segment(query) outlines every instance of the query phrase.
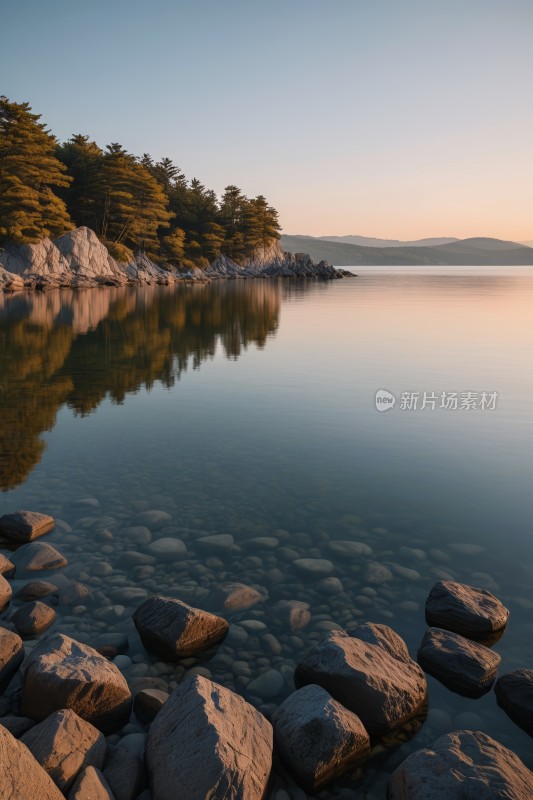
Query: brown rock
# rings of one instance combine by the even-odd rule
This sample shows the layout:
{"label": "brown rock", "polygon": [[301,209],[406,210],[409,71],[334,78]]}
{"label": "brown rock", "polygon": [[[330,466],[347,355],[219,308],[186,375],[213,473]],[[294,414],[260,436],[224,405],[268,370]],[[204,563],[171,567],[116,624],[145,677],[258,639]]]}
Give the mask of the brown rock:
{"label": "brown rock", "polygon": [[225,638],[229,627],[227,621],[210,613],[190,606],[178,600],[160,596],[153,596],[142,603],[133,615],[133,621],[146,648],[155,652],[163,659],[174,660],[190,656],[207,649]]}
{"label": "brown rock", "polygon": [[15,612],[11,618],[21,636],[26,637],[36,636],[46,631],[56,621],[56,614],[54,610],[45,604],[39,601],[35,601],[30,603],[26,603],[19,609]]}
{"label": "brown rock", "polygon": [[[333,697],[358,716],[369,733],[381,734],[389,732],[412,718],[424,703],[427,692],[427,686],[425,676],[419,665],[403,653],[405,645],[401,648],[397,645],[384,646],[351,636],[342,631],[331,631],[303,660],[296,668],[294,679],[297,688],[309,684],[317,684],[327,690]],[[370,626],[361,626],[356,631],[371,638],[375,633]],[[392,630],[387,639],[395,643],[397,636]],[[381,638],[385,638],[382,631]]]}
{"label": "brown rock", "polygon": [[264,800],[272,763],[272,729],[270,723],[241,697],[211,681],[197,675],[187,679],[176,688],[150,727],[146,750],[146,760],[153,800],[175,800],[177,785],[181,797],[191,800],[204,800],[208,798],[226,798],[234,800]]}
{"label": "brown rock", "polygon": [[111,789],[116,800],[135,800],[143,787],[145,774],[142,761],[139,757],[125,748],[116,745],[110,750],[103,773],[106,780]]}
{"label": "brown rock", "polygon": [[12,578],[15,574],[15,566],[7,557],[0,553],[0,575],[2,575],[6,578]]}
{"label": "brown rock", "polygon": [[452,581],[438,581],[433,587],[427,599],[425,609],[426,620],[428,625],[452,631],[473,639],[482,640],[489,638],[506,626],[509,615],[508,609],[489,591]]}
{"label": "brown rock", "polygon": [[314,792],[370,754],[370,742],[368,734],[359,718],[331,697],[328,692],[316,685],[308,685],[291,694],[272,715],[276,743],[283,758],[307,789]]}
{"label": "brown rock", "polygon": [[532,736],[533,734],[533,669],[520,669],[502,676],[496,681],[495,690],[498,703],[507,713],[512,720]]}
{"label": "brown rock", "polygon": [[272,612],[275,618],[281,620],[285,625],[289,625],[293,633],[303,629],[308,625],[311,619],[310,607],[308,603],[296,600],[282,600],[273,605]]}
{"label": "brown rock", "polygon": [[47,581],[37,580],[29,582],[16,592],[15,598],[24,601],[30,601],[39,600],[44,597],[47,597],[58,592],[58,587],[54,584]]}
{"label": "brown rock", "polygon": [[64,800],[63,796],[51,779],[33,757],[26,747],[11,735],[4,727],[0,725],[0,797],[4,800]]}
{"label": "brown rock", "polygon": [[144,689],[136,693],[134,700],[134,712],[139,719],[144,722],[150,722],[152,721],[168,699],[169,695],[167,691],[155,689]]}
{"label": "brown rock", "polygon": [[48,716],[44,721],[33,727],[21,737],[21,741],[30,751],[36,760],[50,776],[61,791],[67,792],[81,769],[88,766],[103,767],[106,758],[107,744],[104,735],[92,725],[82,719],[72,709],[63,709]]}
{"label": "brown rock", "polygon": [[0,519],[0,534],[5,538],[19,544],[23,544],[32,541],[48,532],[54,528],[55,523],[52,516],[36,512],[26,511],[20,511],[15,513],[3,515]]}
{"label": "brown rock", "polygon": [[2,575],[0,575],[0,612],[4,610],[8,606],[12,596],[12,589],[10,585]]}
{"label": "brown rock", "polygon": [[80,772],[68,796],[68,800],[115,800],[114,796],[102,773],[97,769],[92,766],[88,766]]}
{"label": "brown rock", "polygon": [[46,543],[38,542],[31,542],[18,548],[12,557],[12,560],[18,570],[25,571],[31,571],[52,570],[64,567],[68,564],[67,559],[52,546]]}
{"label": "brown rock", "polygon": [[70,708],[80,716],[105,732],[121,727],[129,718],[131,706],[131,693],[124,678],[116,666],[108,661],[95,650],[62,634],[57,633],[48,636],[37,645],[24,663],[22,670],[22,694],[21,705],[22,713],[41,721],[57,710]]}
{"label": "brown rock", "polygon": [[264,600],[265,596],[258,591],[244,584],[236,582],[229,582],[220,585],[213,590],[205,602],[211,610],[238,611],[243,610],[251,607]]}
{"label": "brown rock", "polygon": [[455,633],[437,628],[429,628],[424,637],[418,651],[418,662],[426,671],[452,690],[469,697],[478,697],[487,692],[494,682],[501,660],[499,655],[483,645]]}
{"label": "brown rock", "polygon": [[0,628],[0,692],[3,692],[22,663],[24,656],[24,647],[21,638],[15,633],[4,628]]}
{"label": "brown rock", "polygon": [[442,736],[429,747],[420,750],[407,757],[391,776],[388,786],[388,800],[532,800],[533,774],[513,752],[483,733],[460,730]]}
{"label": "brown rock", "polygon": [[8,715],[0,718],[0,724],[4,727],[16,738],[20,737],[36,724],[34,721],[27,717],[23,717]]}

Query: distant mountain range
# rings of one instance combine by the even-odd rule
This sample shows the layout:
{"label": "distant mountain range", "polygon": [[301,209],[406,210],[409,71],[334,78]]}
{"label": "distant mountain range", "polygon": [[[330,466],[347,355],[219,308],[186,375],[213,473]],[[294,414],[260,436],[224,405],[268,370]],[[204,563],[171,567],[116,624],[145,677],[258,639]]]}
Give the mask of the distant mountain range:
{"label": "distant mountain range", "polygon": [[428,238],[410,241],[377,238],[355,235],[350,235],[346,236],[328,236],[316,237],[322,240],[371,247],[406,247],[436,246],[447,244],[458,241],[457,237]]}
{"label": "distant mountain range", "polygon": [[383,266],[408,265],[498,266],[533,265],[533,247],[523,244],[491,238],[445,239],[429,239],[406,243],[390,244],[391,240],[367,239],[371,242],[381,242],[380,246],[359,245],[354,241],[365,240],[365,237],[352,236],[340,237],[316,237],[296,235],[281,235],[281,245],[285,251],[308,253],[315,261],[325,260],[336,266],[378,265]]}

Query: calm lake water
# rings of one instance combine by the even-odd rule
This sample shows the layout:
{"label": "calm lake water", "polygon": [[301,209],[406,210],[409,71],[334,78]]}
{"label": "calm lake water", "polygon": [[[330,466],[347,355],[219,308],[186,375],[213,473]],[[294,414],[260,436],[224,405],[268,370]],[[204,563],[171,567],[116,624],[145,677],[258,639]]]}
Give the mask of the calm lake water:
{"label": "calm lake water", "polygon": [[[91,593],[73,591],[57,608],[59,629],[92,644],[104,633],[127,633],[131,649],[119,662],[132,685],[171,688],[192,668],[238,691],[268,713],[291,691],[291,674],[300,657],[333,626],[348,627],[365,620],[389,624],[405,638],[413,656],[425,631],[424,601],[434,581],[447,577],[490,589],[512,610],[507,632],[494,647],[502,657],[502,672],[533,665],[533,474],[533,271],[413,269],[361,270],[357,278],[331,282],[243,281],[192,287],[61,291],[0,297],[0,514],[24,507],[52,513],[66,523],[45,538],[69,558],[69,566],[50,577],[61,588],[80,580]],[[269,598],[252,608],[231,615],[231,633],[215,654],[177,666],[162,664],[144,652],[131,624],[131,613],[147,593],[164,593],[207,608],[211,589],[229,579],[260,587]],[[351,797],[355,779],[362,798],[384,798],[387,776],[407,754],[455,728],[481,729],[515,750],[531,769],[531,741],[498,707],[492,692],[477,700],[464,699],[429,677],[429,716],[413,738],[381,742],[360,774],[337,782],[316,797]],[[312,619],[305,629],[292,631],[276,604],[282,599],[309,602]],[[165,512],[148,533],[123,533],[145,509]],[[154,555],[151,545],[159,539],[184,541],[188,555]],[[396,406],[386,413],[375,410],[375,393],[382,388],[396,396]],[[305,574],[293,564],[297,558],[326,559],[317,574]],[[332,540],[362,542],[357,557],[339,556]],[[293,799],[305,797],[281,771],[277,788],[290,787]],[[457,393],[458,408],[440,409],[442,394]],[[208,547],[199,538],[228,533],[234,538]],[[124,734],[143,730],[133,722]]]}

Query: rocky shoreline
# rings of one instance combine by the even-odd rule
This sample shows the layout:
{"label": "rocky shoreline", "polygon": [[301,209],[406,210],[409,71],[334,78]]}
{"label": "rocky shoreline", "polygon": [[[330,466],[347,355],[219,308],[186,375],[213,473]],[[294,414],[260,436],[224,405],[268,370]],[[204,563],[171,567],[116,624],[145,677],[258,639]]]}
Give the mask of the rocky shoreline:
{"label": "rocky shoreline", "polygon": [[[515,723],[531,734],[533,715],[533,670],[523,668],[497,678],[500,656],[490,649],[507,627],[510,611],[490,592],[450,580],[439,580],[430,591],[425,608],[427,627],[415,662],[401,637],[387,625],[362,621],[348,631],[338,626],[324,627],[322,638],[303,656],[291,677],[265,665],[247,683],[247,695],[257,696],[258,709],[234,690],[212,680],[208,669],[193,665],[198,654],[207,659],[224,640],[238,633],[230,615],[261,603],[265,598],[256,588],[226,581],[206,597],[203,610],[174,597],[149,596],[131,586],[129,601],[138,602],[132,619],[143,646],[157,657],[162,670],[179,668],[182,677],[170,692],[125,676],[124,669],[130,664],[128,638],[110,630],[91,646],[57,630],[54,604],[66,600],[82,609],[89,590],[79,582],[64,583],[52,573],[67,566],[67,558],[41,538],[64,522],[36,512],[18,512],[0,517],[0,534],[7,548],[0,557],[0,796],[28,800],[37,794],[49,800],[186,800],[303,800],[343,774],[349,776],[377,757],[384,741],[398,739],[399,730],[414,735],[423,726],[428,706],[427,672],[456,693],[475,698],[494,688],[497,702]],[[483,732],[457,728],[402,760],[388,781],[388,800],[462,800],[466,797],[527,800],[532,796],[533,774],[513,752]],[[182,540],[163,536],[152,541],[150,528],[164,526],[163,512],[147,511],[137,515],[127,537],[149,554],[131,550],[128,556],[143,569],[156,554],[175,560]],[[278,613],[285,615],[295,635],[310,622],[306,603],[286,601]],[[324,560],[307,558],[296,567],[329,583]],[[206,557],[227,545],[222,533],[197,540]],[[267,701],[279,695],[278,677],[295,688],[279,705]],[[285,772],[292,778],[284,789],[272,777]],[[339,797],[356,797],[355,790],[342,790]],[[336,542],[352,549],[356,542]]]}
{"label": "rocky shoreline", "polygon": [[206,283],[220,279],[295,278],[307,278],[329,280],[354,276],[349,271],[335,268],[324,261],[316,263],[306,254],[284,253],[277,240],[241,265],[224,256],[220,256],[206,269],[195,268],[179,270],[173,267],[154,263],[141,251],[129,263],[121,263],[112,258],[107,249],[91,229],[80,227],[53,240],[44,239],[37,244],[9,245],[0,253],[0,289],[6,292],[60,288],[88,288],[101,286],[148,285],[169,285],[182,282],[191,283]]}

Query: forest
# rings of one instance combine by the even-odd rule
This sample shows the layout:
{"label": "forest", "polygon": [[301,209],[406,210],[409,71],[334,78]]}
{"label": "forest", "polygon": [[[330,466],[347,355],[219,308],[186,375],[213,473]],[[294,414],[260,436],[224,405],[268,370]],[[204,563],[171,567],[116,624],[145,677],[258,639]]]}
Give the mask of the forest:
{"label": "forest", "polygon": [[113,256],[121,263],[130,260],[135,252],[144,251],[151,259],[164,266],[205,268],[222,254],[241,264],[280,237],[280,230],[277,213],[263,195],[247,198],[236,185],[228,185],[220,197],[196,178],[189,180],[172,160],[166,157],[156,160],[147,152],[138,157],[128,152],[116,141],[102,148],[86,134],[74,134],[68,141],[60,142],[27,102],[16,103],[3,96],[0,100],[0,247],[10,243],[34,243],[45,237],[53,238],[75,227],[86,226],[94,230]]}

